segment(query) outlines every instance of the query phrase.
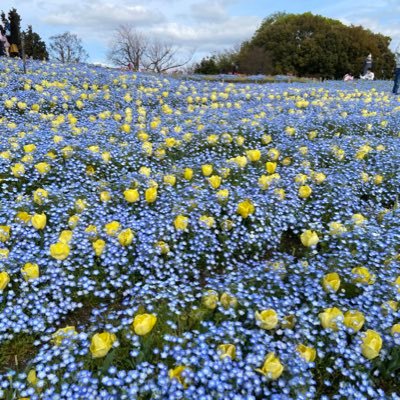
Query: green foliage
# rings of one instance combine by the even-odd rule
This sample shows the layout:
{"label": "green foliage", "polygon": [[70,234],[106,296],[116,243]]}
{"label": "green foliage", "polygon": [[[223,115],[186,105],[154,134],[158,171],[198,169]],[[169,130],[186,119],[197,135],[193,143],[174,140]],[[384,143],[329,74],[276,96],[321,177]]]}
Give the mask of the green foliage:
{"label": "green foliage", "polygon": [[24,33],[25,47],[25,52],[26,56],[34,59],[43,60],[48,60],[49,56],[47,51],[45,42],[41,38],[37,33],[33,32],[31,24]]}
{"label": "green foliage", "polygon": [[37,353],[37,349],[34,345],[35,337],[26,333],[22,333],[15,335],[13,339],[3,342],[0,346],[0,373],[7,371],[9,369],[13,369],[19,371],[23,371],[26,366],[35,355]]}
{"label": "green foliage", "polygon": [[201,60],[195,67],[195,73],[203,74],[208,75],[214,75],[220,73],[232,73],[237,72],[238,68],[237,52],[228,50],[215,55],[210,57],[206,57]]}
{"label": "green foliage", "polygon": [[[363,63],[367,55],[371,52],[373,59],[373,68],[376,78],[391,78],[394,65],[394,57],[389,48],[390,38],[380,34],[376,34],[360,26],[346,26],[339,21],[308,13],[298,15],[277,13],[265,19],[250,41],[242,45],[239,55],[240,65],[251,55],[261,69],[266,69],[264,65],[267,60],[274,67],[267,69],[272,74],[294,74],[298,76],[306,76],[341,79],[346,73],[351,73],[357,76],[362,72]],[[256,51],[257,57],[253,56]]]}

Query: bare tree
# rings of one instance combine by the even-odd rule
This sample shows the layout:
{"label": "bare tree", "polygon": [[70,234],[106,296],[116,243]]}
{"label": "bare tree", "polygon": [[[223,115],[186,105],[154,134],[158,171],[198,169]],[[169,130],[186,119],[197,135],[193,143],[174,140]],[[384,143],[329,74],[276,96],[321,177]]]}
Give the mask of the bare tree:
{"label": "bare tree", "polygon": [[82,62],[86,61],[88,57],[88,53],[84,49],[82,45],[82,40],[75,34],[68,32],[63,32],[65,33],[50,37],[50,45],[49,47],[51,58],[56,60],[62,63],[73,63]]}
{"label": "bare tree", "polygon": [[146,70],[155,72],[160,73],[165,72],[169,70],[181,67],[185,65],[191,60],[192,56],[188,57],[184,60],[179,59],[178,55],[180,48],[168,42],[156,39],[153,39],[149,44],[143,60],[143,65]]}
{"label": "bare tree", "polygon": [[142,58],[148,46],[148,39],[141,33],[135,30],[132,26],[126,25],[121,25],[115,32],[109,46],[108,59],[113,63],[120,66],[125,66],[132,65],[133,70],[139,70],[142,64]]}

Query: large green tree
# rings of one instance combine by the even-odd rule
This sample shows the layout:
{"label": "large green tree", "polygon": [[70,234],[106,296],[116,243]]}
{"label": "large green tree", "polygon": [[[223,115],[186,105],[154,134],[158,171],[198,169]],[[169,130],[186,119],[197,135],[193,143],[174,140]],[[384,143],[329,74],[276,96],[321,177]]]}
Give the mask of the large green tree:
{"label": "large green tree", "polygon": [[298,15],[294,14],[277,13],[265,19],[250,41],[243,44],[238,56],[240,69],[246,69],[249,56],[254,58],[255,63],[251,63],[253,68],[275,74],[285,74],[290,73],[300,76],[306,76],[341,79],[345,73],[351,73],[357,76],[362,72],[363,63],[367,55],[371,53],[373,57],[373,69],[377,78],[388,78],[392,76],[394,65],[394,57],[389,48],[390,38],[380,34],[376,34],[360,26],[346,26],[339,21],[308,13]]}

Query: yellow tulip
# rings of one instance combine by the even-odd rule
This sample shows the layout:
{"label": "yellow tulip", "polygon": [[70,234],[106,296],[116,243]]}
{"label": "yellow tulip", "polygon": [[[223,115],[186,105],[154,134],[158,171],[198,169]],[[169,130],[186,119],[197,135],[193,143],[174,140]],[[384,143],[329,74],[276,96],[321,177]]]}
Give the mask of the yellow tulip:
{"label": "yellow tulip", "polygon": [[135,316],[132,326],[136,334],[142,336],[147,334],[151,332],[157,321],[157,317],[153,314],[148,314],[144,313],[146,314],[140,314]]}
{"label": "yellow tulip", "polygon": [[126,229],[121,231],[118,236],[119,243],[123,246],[128,246],[132,243],[134,236],[134,235],[131,229],[129,228]]}
{"label": "yellow tulip", "polygon": [[329,231],[330,235],[337,235],[339,236],[346,232],[347,232],[347,230],[345,226],[339,222],[331,222],[329,225]]}
{"label": "yellow tulip", "polygon": [[391,329],[391,333],[393,336],[396,335],[400,336],[400,324],[398,323],[399,324],[394,324]]}
{"label": "yellow tulip", "polygon": [[39,276],[39,268],[38,264],[34,263],[26,263],[22,269],[21,267],[21,272],[23,276],[26,281],[37,279]]}
{"label": "yellow tulip", "polygon": [[176,184],[176,176],[171,174],[167,175],[166,174],[163,178],[163,182],[168,185],[173,186]]}
{"label": "yellow tulip", "polygon": [[300,344],[296,348],[302,358],[307,362],[312,362],[315,360],[316,356],[316,351],[314,348],[305,346],[306,345]]}
{"label": "yellow tulip", "polygon": [[33,199],[36,204],[41,205],[43,204],[43,200],[47,198],[48,196],[48,192],[44,189],[38,188],[33,194]]}
{"label": "yellow tulip", "polygon": [[254,150],[250,150],[246,151],[247,158],[252,162],[256,162],[260,160],[261,156],[261,154],[260,150],[256,150],[258,149]]}
{"label": "yellow tulip", "polygon": [[216,189],[220,187],[221,183],[222,180],[220,176],[216,175],[213,175],[208,179],[210,184],[212,187],[212,188]]}
{"label": "yellow tulip", "polygon": [[32,385],[32,386],[36,386],[38,382],[37,374],[35,369],[31,369],[28,374],[27,377],[27,379],[28,383]]}
{"label": "yellow tulip", "polygon": [[77,333],[75,329],[75,326],[66,326],[66,327],[58,329],[52,336],[52,342],[57,346],[61,345],[62,341],[67,337],[69,337],[77,335]]}
{"label": "yellow tulip", "polygon": [[74,229],[77,225],[79,221],[79,217],[78,215],[74,215],[70,217],[68,221],[68,226],[71,228],[69,229]]}
{"label": "yellow tulip", "polygon": [[267,170],[268,174],[274,174],[276,170],[277,164],[276,162],[267,161],[265,166],[266,168],[266,172]]}
{"label": "yellow tulip", "polygon": [[50,170],[50,165],[48,163],[44,162],[41,162],[37,164],[36,163],[35,167],[38,172],[43,175],[49,172]]}
{"label": "yellow tulip", "polygon": [[59,241],[63,243],[67,243],[68,244],[72,239],[73,232],[70,230],[63,230],[60,235],[59,237]]}
{"label": "yellow tulip", "polygon": [[166,242],[162,241],[158,241],[155,246],[157,247],[160,253],[160,254],[164,255],[169,253],[170,252],[170,248],[168,244]]}
{"label": "yellow tulip", "polygon": [[207,308],[211,310],[213,310],[217,307],[218,299],[218,293],[212,290],[209,290],[202,298],[202,304]]}
{"label": "yellow tulip", "polygon": [[90,350],[93,358],[101,358],[107,355],[107,354],[116,340],[115,334],[107,332],[101,332],[103,333],[98,333],[93,336],[91,341]]}
{"label": "yellow tulip", "polygon": [[10,237],[10,232],[11,228],[9,226],[1,225],[0,226],[0,241],[2,242],[6,242]]}
{"label": "yellow tulip", "polygon": [[100,239],[98,239],[92,243],[92,246],[95,252],[96,256],[101,256],[101,255],[103,252],[104,248],[106,244],[104,240]]}
{"label": "yellow tulip", "polygon": [[117,221],[111,221],[111,222],[106,224],[104,228],[105,228],[106,232],[109,236],[116,236],[116,235],[120,228],[120,223]]}
{"label": "yellow tulip", "polygon": [[189,181],[192,179],[193,175],[193,170],[190,168],[185,168],[183,175],[184,179],[185,179]]}
{"label": "yellow tulip", "polygon": [[358,283],[369,285],[373,284],[375,281],[375,275],[371,274],[367,268],[365,267],[357,267],[352,269],[352,274],[355,276],[354,279],[355,282]]}
{"label": "yellow tulip", "polygon": [[337,292],[339,288],[341,283],[340,276],[335,272],[331,273],[329,273],[325,275],[324,275],[323,279],[322,284],[325,290],[328,292],[330,291]]}
{"label": "yellow tulip", "polygon": [[102,202],[106,202],[111,200],[111,194],[107,191],[104,191],[100,192],[100,199]]}
{"label": "yellow tulip", "polygon": [[278,316],[274,309],[267,309],[260,312],[256,311],[255,316],[255,317],[259,324],[259,326],[263,329],[267,330],[271,330],[275,328],[278,324]]}
{"label": "yellow tulip", "polygon": [[311,195],[312,191],[311,187],[307,185],[302,185],[304,186],[300,186],[298,193],[298,196],[301,198],[307,198]]}
{"label": "yellow tulip", "polygon": [[184,230],[187,228],[189,219],[188,218],[188,217],[181,215],[179,215],[175,218],[174,223],[175,229],[180,230]]}
{"label": "yellow tulip", "polygon": [[260,369],[256,369],[257,372],[259,372],[268,378],[272,380],[275,380],[279,378],[282,374],[284,370],[284,368],[279,359],[275,354],[274,352],[269,352],[266,357],[263,365]]}
{"label": "yellow tulip", "polygon": [[233,360],[235,359],[236,353],[236,349],[235,345],[231,344],[222,344],[218,346],[218,351],[220,354],[220,359],[224,359],[228,357]]}
{"label": "yellow tulip", "polygon": [[44,213],[40,214],[36,214],[36,212],[32,217],[31,219],[32,225],[36,230],[41,230],[45,228],[47,222],[47,218],[45,214]]}
{"label": "yellow tulip", "polygon": [[204,215],[199,218],[199,220],[200,224],[204,227],[208,228],[212,228],[215,224],[215,220],[214,218],[209,216]]}
{"label": "yellow tulip", "polygon": [[320,313],[319,316],[321,324],[324,329],[333,329],[331,330],[336,331],[339,329],[338,324],[338,322],[342,322],[344,318],[342,311],[335,307],[331,307],[333,308],[328,308],[323,311],[325,312]]}
{"label": "yellow tulip", "polygon": [[202,172],[205,177],[206,175],[206,177],[211,175],[213,171],[213,166],[210,164],[205,164],[201,166]]}
{"label": "yellow tulip", "polygon": [[358,213],[359,214],[354,214],[352,217],[352,219],[356,225],[360,225],[365,224],[363,223],[367,220],[366,219],[363,215]]}
{"label": "yellow tulip", "polygon": [[244,219],[255,212],[255,207],[251,201],[250,200],[246,200],[244,201],[239,203],[237,209],[237,213]]}
{"label": "yellow tulip", "polygon": [[18,178],[22,177],[25,173],[25,169],[24,165],[20,163],[17,163],[12,166],[11,165],[11,170],[13,175]]}
{"label": "yellow tulip", "polygon": [[50,248],[50,253],[52,257],[56,259],[61,261],[66,259],[68,257],[70,250],[70,246],[66,243],[58,242],[56,243],[51,245]]}
{"label": "yellow tulip", "polygon": [[151,203],[155,202],[155,201],[157,197],[157,188],[155,187],[151,187],[147,189],[146,188],[145,194],[145,198],[146,202]]}
{"label": "yellow tulip", "polygon": [[6,287],[10,281],[10,279],[9,275],[6,271],[2,271],[1,273],[0,271],[0,290],[3,291]]}
{"label": "yellow tulip", "polygon": [[168,374],[170,379],[176,379],[179,383],[185,387],[186,386],[184,377],[182,375],[183,372],[188,369],[188,368],[182,365],[178,366],[173,369],[170,369]]}
{"label": "yellow tulip", "polygon": [[348,310],[344,315],[344,320],[343,322],[346,327],[351,329],[354,331],[352,332],[357,332],[363,327],[365,320],[364,314],[359,311],[355,310]]}
{"label": "yellow tulip", "polygon": [[129,203],[137,202],[138,201],[140,197],[139,193],[137,189],[128,189],[123,192],[125,200]]}
{"label": "yellow tulip", "polygon": [[370,360],[375,358],[379,356],[380,351],[382,347],[383,342],[380,334],[373,330],[367,330],[364,334],[362,338],[361,351],[363,356]]}
{"label": "yellow tulip", "polygon": [[319,242],[319,238],[316,232],[311,230],[305,230],[300,236],[301,241],[304,246],[309,247],[314,246]]}
{"label": "yellow tulip", "polygon": [[226,309],[230,308],[234,308],[237,306],[238,302],[236,297],[225,292],[221,295],[220,299],[221,305]]}

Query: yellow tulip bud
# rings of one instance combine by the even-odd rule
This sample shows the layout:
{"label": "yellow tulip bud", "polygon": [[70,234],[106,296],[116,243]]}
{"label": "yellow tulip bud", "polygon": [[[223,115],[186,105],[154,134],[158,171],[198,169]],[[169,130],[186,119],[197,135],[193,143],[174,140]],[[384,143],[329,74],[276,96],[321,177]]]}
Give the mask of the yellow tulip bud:
{"label": "yellow tulip bud", "polygon": [[342,322],[344,317],[342,311],[335,307],[331,308],[328,308],[323,311],[325,312],[320,313],[319,316],[321,324],[322,325],[324,329],[333,329],[331,330],[336,331],[339,329],[337,324],[339,323],[337,322]]}
{"label": "yellow tulip bud", "polygon": [[10,279],[9,275],[6,271],[2,271],[1,273],[0,271],[0,290],[3,291],[6,287],[10,281]]}
{"label": "yellow tulip bud", "polygon": [[255,212],[255,208],[253,204],[250,200],[246,200],[238,204],[237,211],[238,214],[244,219]]}
{"label": "yellow tulip bud", "polygon": [[394,324],[391,329],[391,333],[394,337],[396,335],[400,336],[400,324],[398,323],[399,324]]}
{"label": "yellow tulip bud", "polygon": [[132,326],[134,330],[134,331],[137,335],[142,336],[147,334],[151,332],[157,321],[157,317],[153,314],[140,314],[135,316]]}
{"label": "yellow tulip bud", "polygon": [[132,243],[134,236],[134,235],[131,229],[129,228],[128,228],[121,231],[118,236],[119,243],[123,246],[128,246]]}
{"label": "yellow tulip bud", "polygon": [[302,358],[307,362],[312,362],[315,360],[316,356],[316,351],[314,348],[305,346],[306,345],[300,344],[299,344],[296,349]]}
{"label": "yellow tulip bud", "polygon": [[218,299],[218,293],[212,290],[209,290],[202,298],[202,304],[207,308],[213,310],[217,307]]}
{"label": "yellow tulip bud", "polygon": [[358,283],[369,285],[373,284],[375,281],[375,275],[371,274],[367,268],[365,267],[357,267],[352,269],[352,274],[355,276],[354,279],[355,282]]}
{"label": "yellow tulip bud", "polygon": [[319,238],[316,232],[311,230],[305,230],[300,236],[301,241],[304,246],[307,247],[315,246],[319,241]]}
{"label": "yellow tulip bud", "polygon": [[218,346],[218,351],[220,354],[220,359],[224,359],[228,357],[233,360],[235,359],[236,353],[236,349],[235,345],[231,344],[222,344]]}
{"label": "yellow tulip bud", "polygon": [[272,380],[275,380],[279,378],[282,374],[284,370],[284,368],[279,359],[273,352],[271,352],[267,354],[267,355],[263,365],[260,369],[256,369],[257,372],[259,372],[268,378]]}
{"label": "yellow tulip bud", "polygon": [[128,189],[123,192],[125,200],[129,203],[131,203],[139,201],[140,196],[138,190],[136,189]]}
{"label": "yellow tulip bud", "polygon": [[179,215],[175,218],[174,223],[175,229],[179,230],[183,230],[187,229],[189,219],[188,218],[188,217],[181,215]]}
{"label": "yellow tulip bud", "polygon": [[337,292],[339,288],[341,283],[340,276],[335,272],[331,273],[327,273],[323,278],[322,284],[324,288],[327,292]]}
{"label": "yellow tulip bud", "polygon": [[44,229],[46,225],[47,219],[46,215],[44,213],[40,214],[36,214],[36,212],[32,217],[31,219],[32,225],[36,230],[40,230]]}
{"label": "yellow tulip bud", "polygon": [[12,229],[8,226],[2,225],[0,225],[0,241],[2,242],[6,242],[10,237],[10,229]]}
{"label": "yellow tulip bud", "polygon": [[69,245],[67,243],[57,242],[59,243],[52,244],[50,247],[50,253],[52,257],[56,259],[61,261],[66,259],[69,255],[70,249]]}
{"label": "yellow tulip bud", "polygon": [[215,189],[219,188],[220,185],[222,180],[220,176],[216,175],[213,175],[208,179],[211,186]]}
{"label": "yellow tulip bud", "polygon": [[206,165],[202,165],[202,167],[201,167],[203,175],[207,177],[211,175],[213,171],[213,166],[210,164],[204,164]]}
{"label": "yellow tulip bud", "polygon": [[277,164],[276,162],[267,161],[265,166],[266,170],[268,173],[269,174],[274,174],[276,170]]}
{"label": "yellow tulip bud", "polygon": [[358,332],[362,327],[364,325],[365,319],[364,315],[360,312],[356,310],[348,310],[344,315],[344,320],[343,322],[346,327],[349,328],[353,330],[353,332]]}
{"label": "yellow tulip bud", "polygon": [[256,311],[255,316],[255,317],[258,322],[259,326],[263,329],[267,330],[271,330],[275,328],[278,324],[278,316],[274,309],[267,309],[260,312]]}
{"label": "yellow tulip bud", "polygon": [[52,341],[56,346],[60,346],[63,340],[67,337],[71,337],[77,335],[77,333],[74,326],[66,326],[66,327],[58,329],[52,336]]}
{"label": "yellow tulip bud", "polygon": [[183,178],[189,181],[192,179],[193,175],[193,170],[190,168],[185,168],[183,176],[185,177]]}
{"label": "yellow tulip bud", "polygon": [[157,188],[155,187],[151,187],[147,189],[146,188],[145,194],[145,198],[146,202],[151,203],[155,202],[155,201],[157,197]]}
{"label": "yellow tulip bud", "polygon": [[37,279],[39,276],[39,268],[38,264],[34,263],[26,263],[22,269],[21,268],[21,272],[23,276],[26,281]]}
{"label": "yellow tulip bud", "polygon": [[170,379],[176,379],[179,383],[185,387],[186,387],[184,376],[182,375],[184,371],[188,369],[187,367],[180,365],[182,366],[177,366],[176,368],[172,369],[170,369],[168,374]]}
{"label": "yellow tulip bud", "polygon": [[116,340],[115,334],[107,332],[98,333],[93,336],[91,341],[90,350],[93,358],[100,358],[105,357],[113,345]]}
{"label": "yellow tulip bud", "polygon": [[246,152],[247,158],[252,162],[256,162],[260,160],[261,156],[261,154],[260,150],[249,150],[247,151]]}
{"label": "yellow tulip bud", "polygon": [[376,331],[372,330],[367,330],[364,334],[362,339],[361,350],[363,356],[370,360],[378,357],[383,343],[381,336]]}
{"label": "yellow tulip bud", "polygon": [[307,198],[311,195],[312,191],[311,187],[307,185],[302,185],[304,186],[300,186],[298,193],[298,196],[301,198]]}
{"label": "yellow tulip bud", "polygon": [[105,228],[106,232],[109,236],[116,236],[116,235],[120,228],[120,223],[117,221],[111,221],[111,222],[106,224],[104,228]]}
{"label": "yellow tulip bud", "polygon": [[225,292],[221,295],[220,299],[221,305],[226,309],[230,308],[234,308],[236,307],[238,303],[237,298]]}

